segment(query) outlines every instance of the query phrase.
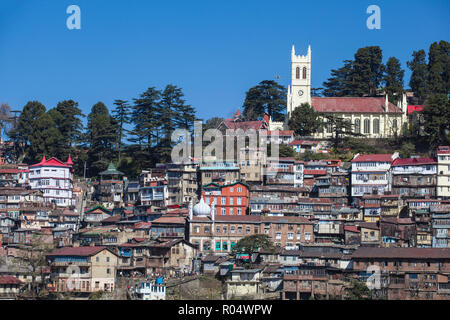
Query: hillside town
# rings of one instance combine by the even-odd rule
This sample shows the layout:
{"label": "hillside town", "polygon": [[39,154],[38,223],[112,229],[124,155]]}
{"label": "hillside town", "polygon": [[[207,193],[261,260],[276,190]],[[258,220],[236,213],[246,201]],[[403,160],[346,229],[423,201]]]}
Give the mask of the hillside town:
{"label": "hillside town", "polygon": [[[181,89],[169,83],[163,91],[151,86],[131,103],[115,99],[112,114],[102,101],[93,105],[84,127],[78,101],[64,100],[48,111],[39,101],[29,101],[20,112],[3,103],[0,112],[0,299],[35,300],[327,300],[450,300],[450,101],[448,82],[448,42],[442,41],[430,45],[429,74],[424,85],[411,81],[409,90],[403,88],[403,71],[393,72],[400,64],[396,58],[390,58],[385,69],[378,45],[357,49],[350,74],[347,66],[333,72],[322,95],[311,88],[312,50],[308,45],[305,55],[299,55],[293,45],[291,51],[290,85],[286,89],[273,80],[265,80],[248,91],[243,106],[233,109],[231,118],[198,119],[192,106],[186,104]],[[174,160],[179,141],[186,143],[187,156]],[[376,73],[377,80],[367,88],[363,77],[372,77]],[[418,53],[414,50],[412,62],[422,63]],[[377,65],[378,71],[367,71],[367,65]],[[414,76],[419,77],[420,68],[411,67]],[[180,130],[184,132],[175,139],[172,133]],[[400,79],[398,85],[392,84],[391,77]]]}
{"label": "hillside town", "polygon": [[[0,269],[0,296],[5,297],[21,297],[26,287],[42,285],[37,292],[90,294],[96,292],[114,292],[121,278],[144,279],[143,286],[152,284],[148,297],[167,299],[165,293],[157,294],[168,280],[209,274],[223,283],[221,299],[269,297],[277,299],[343,298],[354,280],[380,282],[372,289],[377,297],[387,299],[450,299],[450,146],[439,146],[431,158],[400,158],[398,154],[356,154],[349,163],[338,160],[302,161],[283,156],[277,162],[257,163],[202,163],[160,164],[141,173],[139,180],[130,181],[111,163],[94,181],[74,177],[71,156],[64,161],[53,157],[34,164],[2,164],[0,168],[0,250],[2,261]],[[234,250],[240,240],[258,235],[266,235],[273,245],[272,250],[260,249],[250,253]]]}

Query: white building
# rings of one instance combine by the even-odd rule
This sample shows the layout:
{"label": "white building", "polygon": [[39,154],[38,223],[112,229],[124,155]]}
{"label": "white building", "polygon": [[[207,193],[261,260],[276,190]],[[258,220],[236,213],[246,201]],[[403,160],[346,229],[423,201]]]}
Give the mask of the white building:
{"label": "white building", "polygon": [[139,287],[135,290],[137,294],[141,300],[165,300],[166,293],[166,289],[165,285],[161,284],[157,284],[150,282],[141,282]]}
{"label": "white building", "polygon": [[299,188],[297,187],[302,187],[304,183],[304,162],[296,160],[294,166],[294,187]]}
{"label": "white building", "polygon": [[47,161],[44,155],[42,161],[29,167],[29,180],[32,189],[40,189],[43,193],[45,202],[54,202],[58,206],[67,207],[75,204],[73,200],[73,163],[70,157],[68,158],[67,162],[63,162],[58,159],[53,157]]}
{"label": "white building", "polygon": [[438,169],[437,182],[437,195],[439,198],[450,199],[450,146],[439,146],[437,152]]}
{"label": "white building", "polygon": [[[347,120],[353,124],[355,132],[360,133],[369,138],[381,138],[392,137],[401,133],[402,128],[407,122],[407,105],[406,94],[403,95],[401,100],[395,105],[388,101],[387,94],[383,97],[311,97],[311,78],[312,74],[311,63],[311,49],[308,45],[307,55],[297,55],[293,45],[291,55],[291,84],[288,88],[287,99],[287,114],[289,118],[292,112],[303,103],[307,103],[314,108],[315,111],[326,114],[338,116]],[[333,134],[332,126],[324,126],[323,131],[313,134],[314,138],[330,138]]]}
{"label": "white building", "polygon": [[383,194],[387,191],[391,191],[391,184],[392,180],[391,175],[391,165],[393,160],[399,157],[398,152],[393,154],[375,154],[363,155],[357,154],[350,163],[352,163],[351,174],[351,197],[360,197],[366,194]]}

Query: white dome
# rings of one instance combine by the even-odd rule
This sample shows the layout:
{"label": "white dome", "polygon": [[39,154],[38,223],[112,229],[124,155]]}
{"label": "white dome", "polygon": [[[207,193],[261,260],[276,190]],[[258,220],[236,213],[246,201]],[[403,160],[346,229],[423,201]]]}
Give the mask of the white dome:
{"label": "white dome", "polygon": [[196,216],[209,216],[211,211],[211,209],[209,205],[204,202],[203,198],[201,198],[200,202],[196,204],[193,208],[193,214]]}

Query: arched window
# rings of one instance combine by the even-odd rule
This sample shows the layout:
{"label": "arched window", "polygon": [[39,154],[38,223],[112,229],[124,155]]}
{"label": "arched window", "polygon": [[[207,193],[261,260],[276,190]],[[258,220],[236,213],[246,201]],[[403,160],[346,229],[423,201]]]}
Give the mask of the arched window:
{"label": "arched window", "polygon": [[360,119],[355,119],[355,125],[354,127],[355,133],[360,133],[361,131],[361,126]]}
{"label": "arched window", "polygon": [[394,131],[397,131],[397,119],[394,119],[393,121],[393,125]]}
{"label": "arched window", "polygon": [[203,250],[206,251],[210,250],[211,249],[211,245],[209,241],[207,241],[203,243]]}
{"label": "arched window", "polygon": [[300,79],[300,67],[296,67],[296,79]]}
{"label": "arched window", "polygon": [[379,134],[379,119],[374,119],[373,122],[373,133],[375,134]]}
{"label": "arched window", "polygon": [[364,122],[364,132],[365,134],[369,134],[370,132],[370,121],[369,119],[365,119]]}
{"label": "arched window", "polygon": [[306,79],[307,74],[307,70],[306,67],[303,67],[303,79]]}

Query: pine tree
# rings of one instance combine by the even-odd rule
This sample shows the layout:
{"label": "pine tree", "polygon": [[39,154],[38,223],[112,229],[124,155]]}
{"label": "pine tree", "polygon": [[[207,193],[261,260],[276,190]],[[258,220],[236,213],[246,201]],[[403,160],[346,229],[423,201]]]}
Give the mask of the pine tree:
{"label": "pine tree", "polygon": [[60,148],[60,141],[62,140],[62,136],[55,123],[50,113],[46,112],[39,117],[34,123],[34,130],[30,138],[30,145],[27,157],[27,161],[32,163],[39,162],[44,155],[48,157],[59,157]]}
{"label": "pine tree", "polygon": [[450,81],[449,77],[450,69],[450,55],[449,57],[450,49],[450,44],[445,41],[440,41],[439,43],[435,42],[430,46],[429,53],[428,75],[427,88],[428,93],[433,94],[448,94],[450,91]]}
{"label": "pine tree", "polygon": [[323,91],[323,95],[327,97],[339,97],[352,96],[353,94],[352,82],[353,72],[353,60],[344,60],[344,66],[338,69],[331,70],[331,77],[326,82],[322,83],[325,88]]}
{"label": "pine tree", "polygon": [[118,164],[119,162],[120,164],[123,141],[123,134],[125,130],[124,127],[125,125],[130,123],[131,119],[130,108],[128,101],[120,100],[115,100],[113,104],[117,106],[116,107],[113,111],[113,116],[116,121],[118,124],[118,147],[117,145],[118,151]]}
{"label": "pine tree", "polygon": [[81,117],[85,117],[78,106],[78,103],[72,100],[65,100],[57,104],[56,110],[61,114],[62,118],[60,122],[57,125],[63,137],[64,144],[68,150],[71,150],[75,143],[82,142],[83,140],[83,126]]}
{"label": "pine tree", "polygon": [[102,102],[99,102],[92,107],[91,112],[88,116],[87,137],[89,146],[88,153],[88,171],[91,176],[96,176],[100,171],[105,169],[109,163],[114,157],[114,148],[117,142],[118,136],[118,126],[116,120],[112,117],[111,117],[107,108]]}
{"label": "pine tree", "polygon": [[385,70],[385,75],[383,81],[385,84],[385,90],[388,95],[390,101],[394,103],[402,99],[404,78],[404,70],[401,68],[400,61],[394,57],[388,59]]}
{"label": "pine tree", "polygon": [[447,139],[447,135],[450,130],[450,101],[445,94],[429,94],[427,97],[424,108],[422,112],[424,119],[424,130],[429,140],[431,147],[434,148],[441,144],[448,143]]}
{"label": "pine tree", "polygon": [[294,130],[295,134],[301,136],[309,136],[316,132],[322,128],[322,121],[320,118],[320,113],[316,112],[308,103],[302,103],[299,107],[295,108],[290,117],[288,125],[291,130]]}
{"label": "pine tree", "polygon": [[376,96],[383,77],[384,66],[382,63],[382,49],[378,46],[370,46],[361,48],[355,53],[353,65],[352,84],[354,96]]}
{"label": "pine tree", "polygon": [[424,50],[420,50],[418,51],[414,51],[412,55],[412,60],[407,62],[407,66],[412,72],[410,79],[409,85],[411,89],[419,100],[419,103],[422,103],[426,97],[426,90],[427,92],[426,84],[428,76],[428,67],[426,61],[426,54]]}
{"label": "pine tree", "polygon": [[159,121],[157,113],[161,96],[161,92],[154,87],[151,87],[141,94],[139,98],[133,99],[134,102],[131,120],[134,125],[134,129],[132,132],[137,138],[130,141],[138,141],[140,146],[150,152],[155,139],[158,140],[158,135],[156,131],[159,125]]}
{"label": "pine tree", "polygon": [[257,86],[250,88],[246,95],[246,97],[243,105],[244,109],[243,113],[245,120],[256,120],[260,119],[264,116],[264,112],[268,113],[272,118],[273,121],[284,121],[285,116],[284,111],[286,107],[286,88],[275,81],[271,80],[265,80],[260,82]]}

